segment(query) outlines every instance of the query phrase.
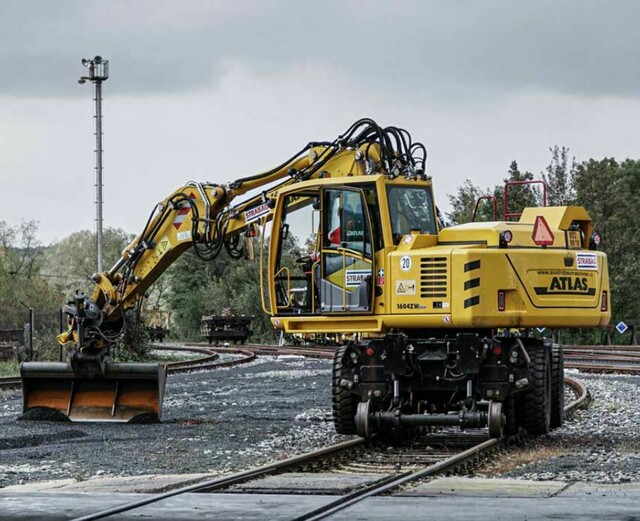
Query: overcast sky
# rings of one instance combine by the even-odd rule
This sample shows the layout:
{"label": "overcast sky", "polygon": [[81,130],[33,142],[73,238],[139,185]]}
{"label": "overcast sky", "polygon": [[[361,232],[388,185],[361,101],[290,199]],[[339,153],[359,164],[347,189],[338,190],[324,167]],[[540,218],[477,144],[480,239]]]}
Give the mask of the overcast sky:
{"label": "overcast sky", "polygon": [[138,233],[155,203],[189,180],[226,182],[273,167],[312,140],[332,140],[358,118],[372,117],[382,125],[402,126],[429,149],[428,173],[433,176],[438,205],[447,210],[447,197],[467,178],[484,188],[500,183],[513,159],[524,169],[539,174],[549,162],[551,145],[567,146],[578,161],[601,157],[638,158],[637,129],[640,114],[640,1],[340,1],[314,0],[66,1],[0,0],[0,220],[12,225],[31,219],[39,221],[39,239],[45,244],[95,226],[92,84],[79,85],[76,80],[87,72],[79,60],[100,54],[110,61],[110,77],[104,85],[104,224]]}

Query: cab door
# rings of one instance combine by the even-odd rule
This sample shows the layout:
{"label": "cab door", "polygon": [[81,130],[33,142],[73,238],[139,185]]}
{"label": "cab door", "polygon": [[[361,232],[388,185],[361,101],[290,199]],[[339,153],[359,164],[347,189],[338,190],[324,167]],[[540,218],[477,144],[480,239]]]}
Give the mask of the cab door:
{"label": "cab door", "polygon": [[316,275],[320,300],[320,310],[321,314],[342,313],[371,313],[373,308],[373,284],[374,264],[372,228],[370,216],[363,191],[357,188],[345,187],[328,187],[321,190],[321,202],[320,256],[319,271]]}

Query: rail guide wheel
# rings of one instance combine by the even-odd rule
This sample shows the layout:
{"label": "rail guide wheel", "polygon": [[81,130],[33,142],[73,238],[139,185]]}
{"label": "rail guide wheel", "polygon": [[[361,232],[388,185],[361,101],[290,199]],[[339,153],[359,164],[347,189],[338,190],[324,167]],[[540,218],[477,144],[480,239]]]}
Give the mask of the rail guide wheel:
{"label": "rail guide wheel", "polygon": [[368,439],[372,436],[373,432],[372,426],[370,420],[371,404],[370,400],[365,402],[359,402],[357,406],[357,411],[355,417],[356,433],[360,436]]}
{"label": "rail guide wheel", "polygon": [[506,421],[505,417],[502,413],[502,403],[491,401],[488,408],[488,424],[489,434],[491,438],[502,438],[504,433],[504,428]]}

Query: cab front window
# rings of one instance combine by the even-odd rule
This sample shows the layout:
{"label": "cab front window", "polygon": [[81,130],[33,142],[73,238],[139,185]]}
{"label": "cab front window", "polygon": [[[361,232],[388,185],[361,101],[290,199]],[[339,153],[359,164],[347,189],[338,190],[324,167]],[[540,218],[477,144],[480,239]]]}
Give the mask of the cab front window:
{"label": "cab front window", "polygon": [[424,187],[391,186],[386,189],[389,206],[389,211],[394,244],[398,244],[402,236],[414,231],[424,234],[437,234],[434,207],[430,190]]}

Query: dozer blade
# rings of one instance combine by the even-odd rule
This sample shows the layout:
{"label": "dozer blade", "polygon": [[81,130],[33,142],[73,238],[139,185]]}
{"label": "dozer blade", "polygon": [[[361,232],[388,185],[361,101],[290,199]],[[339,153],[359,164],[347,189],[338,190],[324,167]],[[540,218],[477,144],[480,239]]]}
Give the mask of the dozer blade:
{"label": "dozer blade", "polygon": [[[23,409],[25,419],[30,419],[29,411],[46,410],[58,411],[73,421],[105,421],[126,422],[136,418],[136,421],[160,421],[166,376],[166,368],[159,364],[127,363],[106,363],[104,374],[94,375],[83,375],[75,373],[69,364],[52,362],[30,362],[21,364],[20,368],[23,390]],[[36,415],[34,419],[42,419]]]}

